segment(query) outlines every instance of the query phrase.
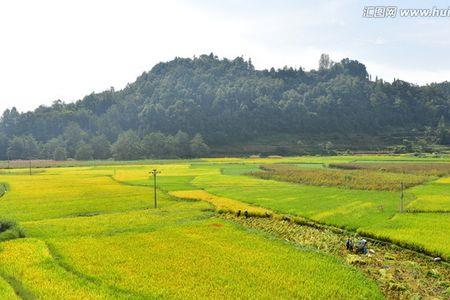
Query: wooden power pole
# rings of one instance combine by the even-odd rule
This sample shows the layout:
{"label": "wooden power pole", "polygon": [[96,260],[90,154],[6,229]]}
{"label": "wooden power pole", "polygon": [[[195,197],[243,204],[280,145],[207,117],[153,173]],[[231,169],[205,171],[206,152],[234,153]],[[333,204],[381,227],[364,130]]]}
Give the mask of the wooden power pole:
{"label": "wooden power pole", "polygon": [[403,213],[404,205],[404,186],[402,181],[401,183],[401,188],[400,203],[400,212]]}
{"label": "wooden power pole", "polygon": [[156,169],[154,169],[149,173],[153,175],[154,194],[154,208],[157,208],[157,194],[156,181],[156,177],[158,173],[160,173],[161,172]]}

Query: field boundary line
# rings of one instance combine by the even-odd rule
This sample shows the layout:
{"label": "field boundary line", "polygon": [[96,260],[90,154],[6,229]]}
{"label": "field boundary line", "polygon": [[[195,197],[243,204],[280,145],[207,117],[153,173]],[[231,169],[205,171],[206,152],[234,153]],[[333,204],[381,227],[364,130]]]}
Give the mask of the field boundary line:
{"label": "field boundary line", "polygon": [[45,240],[42,240],[46,246],[48,250],[50,255],[57,265],[67,272],[82,280],[83,281],[88,282],[102,288],[104,288],[112,292],[116,292],[126,297],[135,297],[135,299],[144,299],[149,296],[146,296],[124,289],[113,286],[108,285],[102,282],[98,279],[92,277],[77,270],[68,263],[63,261],[62,255],[59,254],[55,247]]}
{"label": "field boundary line", "polygon": [[142,184],[136,184],[123,181],[117,180],[119,179],[114,178],[114,175],[108,174],[110,175],[103,175],[101,176],[105,176],[109,178],[113,181],[117,183],[122,185],[131,186],[146,187],[150,188],[153,186]]}
{"label": "field boundary line", "polygon": [[16,295],[21,299],[28,300],[33,300],[38,298],[30,291],[23,286],[22,282],[21,282],[14,277],[9,275],[7,275],[2,271],[0,271],[0,276],[13,290]]}
{"label": "field boundary line", "polygon": [[414,214],[423,214],[427,213],[434,214],[446,214],[450,213],[450,210],[418,210],[410,209],[412,210],[407,209],[406,211],[405,209],[405,213]]}

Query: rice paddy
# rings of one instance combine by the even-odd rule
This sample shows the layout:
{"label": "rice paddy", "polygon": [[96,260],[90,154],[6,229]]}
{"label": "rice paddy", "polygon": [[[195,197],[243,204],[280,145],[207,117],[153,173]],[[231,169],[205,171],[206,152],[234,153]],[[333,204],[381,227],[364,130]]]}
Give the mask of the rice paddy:
{"label": "rice paddy", "polygon": [[[110,165],[97,163],[91,166],[57,167],[33,169],[31,177],[26,169],[7,169],[0,172],[0,181],[6,189],[0,200],[0,218],[13,224],[0,233],[0,299],[181,299],[217,298],[230,299],[308,298],[313,299],[378,299],[393,297],[384,281],[336,254],[340,245],[331,252],[324,247],[313,248],[309,246],[328,242],[312,241],[314,235],[287,241],[281,237],[220,215],[219,213],[271,219],[272,225],[278,222],[272,215],[298,216],[319,224],[338,227],[383,240],[391,241],[401,246],[450,259],[450,199],[450,182],[440,166],[439,172],[424,166],[426,159],[409,157],[339,156],[333,157],[257,158],[253,159],[224,158],[181,161],[136,162]],[[326,167],[334,163],[354,163],[355,159],[367,164],[401,165],[404,160],[411,172],[400,172],[401,168],[336,170]],[[355,172],[358,182],[370,181],[373,187],[377,181],[381,187],[363,188],[357,185],[342,185],[338,179],[332,184],[326,172]],[[259,171],[262,164],[266,169],[289,170],[302,180],[294,180],[281,176],[258,178],[250,175]],[[414,183],[404,193],[404,201],[400,203],[400,191],[382,186],[409,180]],[[161,172],[157,177],[158,208],[153,208],[153,181],[149,173],[154,168]],[[443,165],[445,158],[426,158]],[[417,162],[423,164],[418,171],[411,166]],[[431,289],[435,296],[442,292],[442,288]],[[439,278],[447,283],[450,278]]]}
{"label": "rice paddy", "polygon": [[199,200],[207,202],[212,204],[215,208],[221,212],[227,212],[236,213],[241,212],[244,214],[244,211],[253,215],[259,215],[270,214],[270,211],[261,207],[253,206],[246,204],[242,202],[227,198],[223,197],[220,197],[210,194],[203,190],[190,190],[186,191],[180,191],[172,192],[169,194],[179,198],[186,199]]}
{"label": "rice paddy", "polygon": [[412,163],[408,162],[398,163],[379,163],[373,162],[371,163],[338,163],[330,164],[330,168],[331,167],[339,169],[356,170],[372,170],[388,172],[412,174],[434,176],[445,176],[450,174],[450,163],[433,163],[420,162]]}
{"label": "rice paddy", "polygon": [[396,191],[401,190],[402,187],[406,188],[418,185],[426,182],[429,178],[424,175],[407,174],[388,172],[377,172],[372,170],[354,169],[338,170],[340,169],[323,169],[307,168],[284,164],[275,164],[261,166],[262,171],[253,173],[254,176],[264,179],[271,179],[280,181],[284,181],[302,184],[320,186],[335,186],[343,188],[359,189],[364,190],[379,190]]}

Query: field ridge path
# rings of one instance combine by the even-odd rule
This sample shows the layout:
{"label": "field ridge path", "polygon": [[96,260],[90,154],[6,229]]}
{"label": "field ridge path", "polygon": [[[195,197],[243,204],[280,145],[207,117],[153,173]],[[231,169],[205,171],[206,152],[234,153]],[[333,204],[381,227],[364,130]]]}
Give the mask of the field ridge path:
{"label": "field ridge path", "polygon": [[135,299],[144,299],[149,296],[139,294],[131,291],[113,286],[108,285],[102,282],[98,279],[92,277],[77,270],[69,264],[63,261],[62,260],[62,256],[57,252],[56,248],[47,241],[43,241],[45,244],[52,258],[57,264],[59,266],[67,272],[79,278],[84,281],[86,281],[99,287],[101,287],[113,292],[116,292],[127,298],[132,297]]}
{"label": "field ridge path", "polygon": [[32,300],[36,299],[36,297],[32,292],[25,288],[21,282],[12,276],[5,275],[1,270],[0,273],[0,278],[2,278],[12,289],[18,298],[26,300]]}

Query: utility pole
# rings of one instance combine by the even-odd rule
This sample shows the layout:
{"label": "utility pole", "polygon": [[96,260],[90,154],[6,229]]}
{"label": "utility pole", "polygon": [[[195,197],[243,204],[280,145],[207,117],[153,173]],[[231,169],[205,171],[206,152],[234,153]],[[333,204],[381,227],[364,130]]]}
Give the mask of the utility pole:
{"label": "utility pole", "polygon": [[402,181],[401,183],[401,188],[400,203],[400,212],[403,213],[404,203],[404,186]]}
{"label": "utility pole", "polygon": [[31,177],[32,173],[32,170],[31,157],[29,160],[29,174]]}
{"label": "utility pole", "polygon": [[161,172],[156,169],[154,169],[150,172],[149,173],[153,175],[154,194],[154,208],[157,208],[157,198],[156,181],[156,177],[158,173],[160,173]]}

